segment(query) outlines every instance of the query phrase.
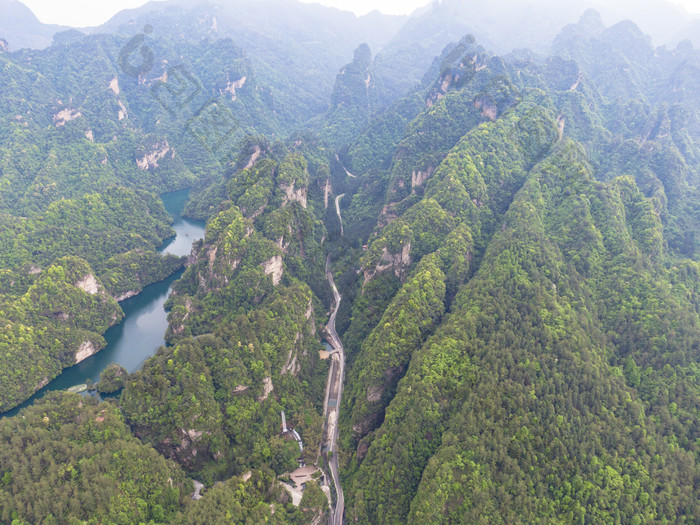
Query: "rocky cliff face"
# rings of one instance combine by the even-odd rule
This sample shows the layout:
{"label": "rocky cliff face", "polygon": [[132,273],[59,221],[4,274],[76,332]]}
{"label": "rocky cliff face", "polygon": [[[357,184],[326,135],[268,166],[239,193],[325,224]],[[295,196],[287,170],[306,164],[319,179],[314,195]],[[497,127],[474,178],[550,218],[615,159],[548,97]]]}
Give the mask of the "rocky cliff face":
{"label": "rocky cliff face", "polygon": [[93,274],[88,274],[74,285],[89,294],[94,295],[104,290]]}
{"label": "rocky cliff face", "polygon": [[294,202],[298,202],[303,208],[307,207],[308,187],[301,187],[297,188],[292,185],[289,186],[285,185],[281,185],[280,188],[284,194],[283,206]]}
{"label": "rocky cliff face", "polygon": [[95,354],[99,350],[91,341],[87,341],[82,343],[78,349],[75,356],[75,363],[77,364],[83,361],[89,357]]}
{"label": "rocky cliff face", "polygon": [[82,116],[82,113],[78,110],[74,108],[65,108],[57,113],[53,116],[53,120],[56,127],[63,127],[66,123],[76,119]]}
{"label": "rocky cliff face", "polygon": [[262,263],[263,269],[266,275],[270,275],[272,279],[273,286],[277,286],[281,279],[284,272],[284,267],[282,255],[278,255]]}
{"label": "rocky cliff face", "polygon": [[[169,144],[167,140],[162,140],[154,143],[143,152],[141,156],[137,156],[136,163],[139,169],[143,170],[154,169],[159,166],[158,162],[169,154],[172,159],[175,155],[174,149]],[[120,121],[122,117],[120,114]]]}
{"label": "rocky cliff face", "polygon": [[378,262],[372,267],[365,267],[363,271],[365,284],[377,274],[387,271],[392,271],[395,275],[401,279],[405,278],[407,272],[411,264],[411,259],[410,255],[411,249],[411,243],[409,242],[401,246],[400,251],[391,254],[386,246],[382,248],[381,255]]}
{"label": "rocky cliff face", "polygon": [[362,44],[355,50],[352,62],[341,68],[337,75],[331,99],[331,107],[324,117],[323,133],[330,142],[337,146],[347,144],[369,121],[372,112],[378,105],[375,75],[372,63],[372,55],[370,49],[366,44]]}

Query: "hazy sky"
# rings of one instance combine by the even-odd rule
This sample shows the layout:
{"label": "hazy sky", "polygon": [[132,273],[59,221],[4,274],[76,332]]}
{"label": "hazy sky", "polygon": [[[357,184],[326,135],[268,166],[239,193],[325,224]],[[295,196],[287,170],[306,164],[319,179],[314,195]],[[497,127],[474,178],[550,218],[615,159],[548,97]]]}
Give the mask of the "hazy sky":
{"label": "hazy sky", "polygon": [[[94,26],[105,22],[112,16],[122,9],[137,7],[146,3],[146,0],[21,0],[33,11],[42,22],[76,26]],[[320,3],[334,6],[361,14],[377,9],[385,13],[394,14],[410,13],[415,9],[427,4],[429,0],[301,0],[310,3]],[[690,12],[700,12],[700,0],[674,0],[678,3],[685,5]]]}
{"label": "hazy sky", "polygon": [[352,11],[359,15],[368,13],[373,10],[378,10],[388,14],[409,14],[417,8],[427,5],[432,0],[300,0],[305,3],[318,3],[337,7],[345,10]]}

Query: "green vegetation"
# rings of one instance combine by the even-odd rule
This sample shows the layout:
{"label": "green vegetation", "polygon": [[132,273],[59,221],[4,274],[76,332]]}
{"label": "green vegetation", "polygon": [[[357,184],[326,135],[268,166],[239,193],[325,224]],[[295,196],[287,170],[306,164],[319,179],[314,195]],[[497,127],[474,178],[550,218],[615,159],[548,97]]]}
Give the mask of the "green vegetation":
{"label": "green vegetation", "polygon": [[0,423],[0,520],[4,523],[167,523],[173,520],[190,494],[189,484],[179,467],[133,437],[118,410],[112,404],[99,404],[76,394],[51,394],[22,412],[22,417],[3,419]]}
{"label": "green vegetation", "polygon": [[325,254],[319,243],[326,231],[310,210],[322,208],[322,196],[308,196],[314,158],[284,151],[280,146],[275,154],[263,154],[249,166],[232,174],[228,184],[228,207],[208,220],[204,241],[195,246],[194,257],[166,305],[170,308],[168,338],[173,346],[162,349],[130,378],[120,400],[126,417],[138,435],[207,484],[252,469],[271,468],[277,475],[295,469],[299,450],[297,443],[279,438],[280,412],[284,409],[289,426],[296,429],[304,440],[306,461],[316,461],[323,427],[321,414],[328,364],[318,357],[317,313],[328,293],[324,274]]}
{"label": "green vegetation", "polygon": [[[414,522],[448,522],[452,519],[501,522],[550,520],[562,515],[573,521],[584,515],[603,522],[618,514],[623,521],[670,519],[698,512],[690,478],[679,476],[692,456],[695,443],[685,438],[669,442],[665,435],[682,409],[671,415],[665,405],[670,401],[644,392],[636,363],[656,361],[649,370],[650,384],[660,384],[651,370],[665,368],[684,384],[682,400],[674,397],[672,402],[696,407],[699,400],[692,364],[689,369],[663,347],[663,340],[649,341],[651,355],[633,341],[649,337],[648,324],[678,319],[677,338],[697,340],[698,320],[649,279],[630,281],[627,269],[636,265],[641,275],[652,275],[643,262],[654,250],[636,242],[628,229],[613,218],[628,215],[636,205],[605,196],[616,188],[592,182],[575,146],[565,143],[533,171],[506,215],[505,228],[495,236],[476,275],[457,296],[451,317],[415,355],[384,420],[353,479],[354,504],[351,512],[362,521],[377,523]],[[624,316],[625,327],[601,325],[599,319],[615,319],[614,310],[625,309],[640,293],[656,297],[658,304],[642,299],[640,315]],[[576,225],[574,249],[558,231],[563,225]],[[603,233],[609,244],[586,241],[585,230]],[[561,217],[554,209],[581,217],[578,222]],[[578,202],[590,209],[586,214],[576,210]],[[666,420],[654,415],[658,410],[668,414]],[[590,385],[573,391],[571,384]],[[587,269],[583,276],[573,265]],[[620,372],[626,354],[625,373]]]}
{"label": "green vegetation", "polygon": [[[569,63],[553,60],[545,66],[516,62],[505,65],[510,79],[482,81],[497,88],[494,121],[479,124],[456,142],[449,138],[451,113],[432,113],[434,105],[407,127],[406,136],[427,118],[441,119],[429,126],[436,144],[455,144],[447,154],[425,158],[425,183],[401,166],[408,155],[438,149],[398,145],[391,169],[393,180],[376,231],[361,262],[364,279],[358,280],[351,325],[345,336],[351,354],[342,424],[347,518],[368,523],[496,523],[696,521],[698,514],[696,486],[697,436],[693,431],[700,404],[696,358],[700,333],[695,282],[690,285],[696,262],[681,257],[696,254],[691,244],[697,181],[693,179],[694,145],[684,133],[663,133],[665,113],[635,116],[652,121],[619,129],[632,118],[622,112],[606,113],[606,98],[597,93],[595,84]],[[450,292],[436,295],[436,308],[419,313],[424,292],[445,289],[444,258],[450,250],[460,250]],[[427,287],[415,288],[427,264],[437,263],[444,273],[432,271]],[[470,99],[483,109],[482,94],[472,92]],[[584,143],[582,148],[565,137],[569,132]],[[626,133],[629,144],[617,142],[618,133]],[[440,102],[464,92],[442,95]],[[441,308],[451,312],[440,322]],[[594,181],[594,169],[604,182]]]}
{"label": "green vegetation", "polygon": [[128,372],[122,367],[116,363],[112,363],[105,368],[100,375],[99,381],[97,385],[97,391],[102,394],[111,394],[121,390],[124,386],[124,382],[128,375]]}
{"label": "green vegetation", "polygon": [[441,319],[444,312],[445,286],[445,275],[436,262],[437,257],[428,256],[423,259],[416,270],[416,274],[406,282],[387,309],[376,327],[364,342],[362,350],[356,359],[357,366],[353,367],[353,376],[348,378],[348,382],[353,388],[352,393],[346,392],[345,400],[352,418],[353,437],[360,438],[376,427],[389,399],[393,398],[398,381],[405,371],[411,356],[420,346]]}
{"label": "green vegetation", "polygon": [[[84,358],[105,345],[102,335],[109,327],[121,319],[123,314],[117,303],[105,291],[84,260],[73,257],[60,258],[39,275],[23,294],[4,303],[0,315],[4,328],[0,334],[0,365],[4,371],[0,379],[0,390],[3,394],[0,409],[8,409],[24,400],[67,367],[75,364],[77,359]],[[92,283],[95,288],[85,292]]]}
{"label": "green vegetation", "polygon": [[161,256],[154,250],[172,231],[168,224],[170,220],[158,198],[144,192],[114,187],[101,194],[90,194],[79,198],[62,200],[49,205],[45,212],[19,219],[5,214],[0,225],[0,241],[5,248],[2,253],[0,316],[7,328],[0,336],[0,357],[7,372],[0,379],[0,410],[7,410],[30,396],[41,385],[54,378],[62,369],[75,363],[75,356],[83,343],[98,350],[105,345],[102,335],[108,328],[120,320],[123,314],[115,301],[139,292],[147,285],[163,279],[182,266],[182,260],[174,256]]}
{"label": "green vegetation", "polygon": [[[698,523],[700,519],[700,267],[697,234],[700,229],[700,104],[697,69],[700,54],[686,45],[658,49],[629,21],[606,29],[592,11],[558,35],[549,58],[523,50],[498,58],[467,37],[449,45],[410,92],[388,96],[387,87],[406,84],[415,72],[407,54],[394,49],[376,61],[364,43],[337,76],[311,88],[308,76],[330,60],[326,49],[313,61],[295,39],[265,45],[245,30],[234,40],[212,36],[230,29],[202,13],[195,24],[162,12],[156,65],[136,80],[115,67],[124,37],[65,33],[47,51],[0,52],[0,327],[0,411],[16,406],[64,369],[104,347],[103,332],[123,317],[118,301],[186,266],[168,301],[167,343],[133,375],[114,363],[101,374],[97,391],[116,395],[99,404],[90,395],[55,394],[0,423],[0,521],[4,523],[316,523],[328,519],[327,474],[307,483],[299,503],[282,484],[301,463],[324,467],[324,400],[330,362],[319,357],[332,296],[326,277],[327,261],[343,297],[336,327],[345,345],[346,364],[337,453],[349,522],[376,524],[423,523]],[[186,212],[207,221],[205,235],[186,260],[156,251],[173,231],[157,192],[193,186]],[[191,83],[192,98],[178,107],[164,77]],[[197,118],[205,102],[228,127],[224,132]],[[280,431],[282,410],[305,446]],[[190,499],[194,488],[188,475],[204,484],[201,500]],[[187,29],[199,38],[184,45],[179,35]],[[279,78],[302,64],[299,79]],[[313,99],[326,88],[332,104]]]}
{"label": "green vegetation", "polygon": [[362,44],[355,50],[353,61],[342,68],[337,76],[333,92],[331,96],[331,106],[324,118],[322,136],[335,146],[343,146],[350,142],[368,123],[373,110],[377,103],[377,97],[375,85],[375,75],[372,65],[372,56],[368,44]]}
{"label": "green vegetation", "polygon": [[3,419],[0,424],[0,521],[13,524],[48,523],[203,523],[247,523],[308,524],[326,508],[328,501],[315,483],[311,482],[300,509],[293,506],[286,491],[278,484],[272,471],[267,468],[249,472],[244,479],[236,476],[207,490],[199,502],[191,499],[194,487],[177,464],[165,458],[133,436],[120,411],[113,403],[96,403],[93,398],[70,394],[53,393],[23,411],[21,417]]}
{"label": "green vegetation", "polygon": [[293,505],[287,492],[275,480],[274,473],[269,470],[264,470],[249,472],[247,478],[235,477],[208,490],[199,502],[189,505],[186,511],[175,519],[173,523],[185,525],[234,524],[250,523],[291,524],[307,525],[312,523],[327,509],[327,499],[315,482],[311,481],[308,485],[299,508]]}
{"label": "green vegetation", "polygon": [[289,425],[297,429],[309,446],[308,455],[314,458],[315,448],[312,444],[320,442],[322,421],[318,409],[322,401],[327,366],[318,359],[318,344],[312,336],[314,318],[306,318],[311,299],[308,287],[298,285],[284,290],[271,302],[251,312],[217,324],[214,334],[182,339],[173,347],[163,348],[131,377],[121,399],[127,419],[140,435],[168,457],[176,458],[188,469],[209,481],[267,464],[280,474],[291,467],[299,453],[296,443],[290,446],[273,438],[279,434],[281,409],[286,411]]}

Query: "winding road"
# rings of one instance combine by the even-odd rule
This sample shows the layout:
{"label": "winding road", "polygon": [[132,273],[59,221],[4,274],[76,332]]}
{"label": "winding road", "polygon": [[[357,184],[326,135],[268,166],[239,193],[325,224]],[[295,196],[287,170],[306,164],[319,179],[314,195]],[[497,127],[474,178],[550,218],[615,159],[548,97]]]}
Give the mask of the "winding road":
{"label": "winding road", "polygon": [[326,329],[328,340],[333,349],[331,360],[326,398],[324,406],[324,413],[327,422],[326,433],[327,454],[330,458],[329,465],[333,482],[336,488],[337,499],[335,508],[329,514],[329,525],[342,525],[344,510],[344,496],[338,472],[338,461],[337,446],[339,409],[342,395],[345,363],[344,349],[336,330],[336,318],[341,298],[334,281],[331,269],[329,253],[326,264],[326,276],[333,292],[333,303],[330,317]]}
{"label": "winding road", "polygon": [[340,203],[339,205],[340,199],[345,195],[343,192],[343,194],[336,196],[335,203],[336,212],[340,222],[340,232],[341,238],[344,234],[343,226],[340,208]]}
{"label": "winding road", "polygon": [[347,176],[348,176],[352,178],[356,178],[356,175],[355,175],[348,171],[346,167],[343,164],[341,160],[337,154],[336,155],[336,159],[340,164],[343,168]]}

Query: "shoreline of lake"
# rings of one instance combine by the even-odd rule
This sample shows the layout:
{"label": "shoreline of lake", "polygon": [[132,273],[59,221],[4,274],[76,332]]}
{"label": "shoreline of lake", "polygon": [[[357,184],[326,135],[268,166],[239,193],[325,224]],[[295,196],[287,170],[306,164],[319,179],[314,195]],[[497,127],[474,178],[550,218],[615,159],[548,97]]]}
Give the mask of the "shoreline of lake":
{"label": "shoreline of lake", "polygon": [[[163,307],[172,290],[172,284],[182,276],[185,268],[181,268],[163,280],[147,286],[138,294],[118,302],[125,314],[121,322],[109,328],[104,335],[108,345],[83,361],[64,370],[25,401],[0,415],[0,417],[12,417],[25,407],[52,391],[66,390],[70,387],[88,382],[97,383],[100,373],[112,362],[118,363],[131,373],[141,368],[146,359],[155,354],[158,348],[165,344],[164,336],[167,328],[167,313]],[[161,253],[182,256],[188,255],[194,242],[204,236],[204,222],[182,217],[181,213],[190,189],[165,193],[160,196],[168,213],[172,216],[175,235],[163,240],[163,244],[157,251]]]}

